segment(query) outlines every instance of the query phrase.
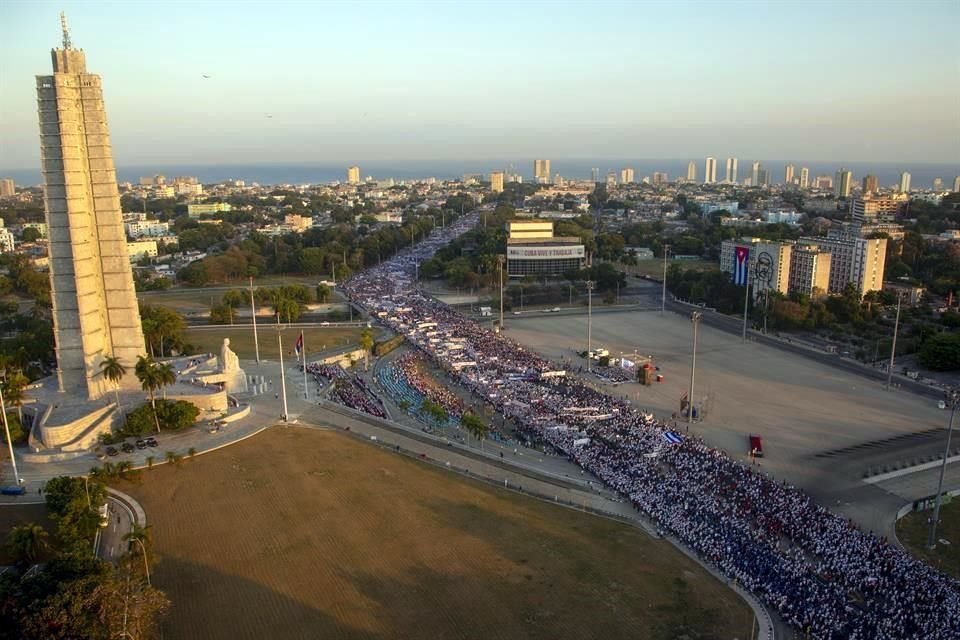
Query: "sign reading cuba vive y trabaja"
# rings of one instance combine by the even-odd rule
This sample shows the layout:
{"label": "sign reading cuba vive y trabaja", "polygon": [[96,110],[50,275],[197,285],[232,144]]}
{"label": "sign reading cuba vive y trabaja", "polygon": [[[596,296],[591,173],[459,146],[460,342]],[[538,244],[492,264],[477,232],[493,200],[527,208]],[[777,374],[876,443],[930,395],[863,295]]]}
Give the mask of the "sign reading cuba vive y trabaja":
{"label": "sign reading cuba vive y trabaja", "polygon": [[570,258],[581,258],[585,257],[584,245],[571,245],[569,246],[516,246],[507,248],[507,255],[508,259],[547,259]]}

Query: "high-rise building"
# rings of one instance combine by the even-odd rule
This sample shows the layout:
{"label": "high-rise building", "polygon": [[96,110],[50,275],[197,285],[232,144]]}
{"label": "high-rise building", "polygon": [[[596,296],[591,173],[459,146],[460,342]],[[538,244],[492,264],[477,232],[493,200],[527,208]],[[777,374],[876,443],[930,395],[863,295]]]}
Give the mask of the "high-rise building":
{"label": "high-rise building", "polygon": [[0,179],[0,197],[9,197],[14,196],[16,192],[15,183],[13,179],[9,178]]}
{"label": "high-rise building", "polygon": [[667,172],[657,172],[653,173],[653,185],[659,186],[666,185],[669,181]]}
{"label": "high-rise building", "polygon": [[807,189],[809,186],[809,168],[803,166],[800,171],[799,185],[801,189]]}
{"label": "high-rise building", "polygon": [[758,171],[758,180],[756,186],[764,187],[769,186],[770,180],[769,174],[769,170],[765,168],[761,167]]}
{"label": "high-rise building", "polygon": [[861,225],[868,224],[894,224],[906,201],[902,198],[882,197],[859,197],[851,199],[850,204],[851,221]]}
{"label": "high-rise building", "polygon": [[784,183],[785,185],[789,186],[793,185],[794,179],[795,167],[792,163],[785,166]]}
{"label": "high-rise building", "polygon": [[842,294],[848,284],[853,284],[860,296],[873,291],[882,290],[885,264],[887,238],[868,239],[857,237],[805,237],[798,240],[798,246],[815,247],[831,254],[830,275],[828,293],[835,294]]}
{"label": "high-rise building", "polygon": [[11,231],[5,227],[4,221],[0,217],[0,253],[8,253],[14,251],[15,243],[14,237]]}
{"label": "high-rise building", "polygon": [[615,186],[617,181],[617,176],[616,172],[612,171],[608,171],[606,175],[606,186]]}
{"label": "high-rise building", "polygon": [[814,184],[815,188],[819,190],[832,190],[834,182],[832,177],[828,175],[822,175],[816,177]]}
{"label": "high-rise building", "polygon": [[696,162],[691,160],[688,164],[687,169],[687,181],[694,182],[696,181],[696,173],[697,173],[696,169],[697,167]]}
{"label": "high-rise building", "polygon": [[901,173],[898,191],[901,193],[909,193],[911,185],[911,174],[905,171]]}
{"label": "high-rise building", "polygon": [[705,162],[705,169],[704,184],[712,184],[716,183],[716,158],[708,157]]}
{"label": "high-rise building", "polygon": [[492,172],[490,175],[491,191],[494,193],[502,193],[504,190],[504,172]]}
{"label": "high-rise building", "polygon": [[793,245],[789,243],[768,241],[757,238],[743,238],[736,240],[725,240],[721,242],[720,263],[721,271],[732,274],[736,283],[736,263],[737,247],[747,248],[748,252],[745,276],[749,278],[749,283],[753,289],[754,299],[757,299],[766,292],[778,292],[786,295],[788,290],[791,256]]}
{"label": "high-rise building", "polygon": [[347,170],[347,184],[360,184],[360,168],[357,166],[350,166]]}
{"label": "high-rise building", "polygon": [[620,174],[620,182],[624,184],[633,183],[634,181],[634,168],[622,168]]}
{"label": "high-rise building", "polygon": [[754,186],[759,186],[761,165],[760,161],[756,161],[752,164],[751,185]]}
{"label": "high-rise building", "polygon": [[842,167],[836,174],[836,177],[834,183],[835,196],[839,198],[849,198],[851,190],[852,176],[852,171]]}
{"label": "high-rise building", "polygon": [[52,50],[53,75],[36,77],[46,218],[48,229],[52,307],[59,389],[86,402],[97,400],[114,388],[100,371],[106,357],[117,357],[129,370],[120,383],[129,386],[137,382],[133,369],[138,357],[146,352],[128,253],[100,77],[86,71],[85,52],[72,47],[64,19],[63,48]]}
{"label": "high-rise building", "polygon": [[960,193],[960,176],[956,176],[954,180],[953,187],[953,191],[959,193]]}
{"label": "high-rise building", "polygon": [[546,183],[550,183],[551,173],[550,160],[534,160],[534,174],[536,182]]}
{"label": "high-rise building", "polygon": [[869,174],[863,178],[862,185],[862,190],[864,195],[875,193],[879,191],[879,181],[877,175]]}
{"label": "high-rise building", "polygon": [[591,179],[593,183],[598,183],[600,180],[600,169],[594,166],[591,170]]}
{"label": "high-rise building", "polygon": [[943,191],[944,182],[942,177],[935,177],[932,183],[932,187],[935,192]]}
{"label": "high-rise building", "polygon": [[725,181],[729,184],[736,184],[738,180],[738,158],[727,158],[726,163],[726,170]]}
{"label": "high-rise building", "polygon": [[814,245],[796,245],[793,249],[791,255],[788,290],[790,294],[798,294],[810,296],[827,294],[829,290],[831,263],[831,253],[823,250]]}

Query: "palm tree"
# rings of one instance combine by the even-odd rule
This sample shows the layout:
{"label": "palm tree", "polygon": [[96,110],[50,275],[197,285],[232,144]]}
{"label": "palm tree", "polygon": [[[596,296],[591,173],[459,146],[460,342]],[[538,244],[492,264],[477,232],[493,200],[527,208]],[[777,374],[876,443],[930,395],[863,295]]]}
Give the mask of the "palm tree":
{"label": "palm tree", "polygon": [[175,452],[173,451],[168,451],[166,452],[165,453],[165,461],[169,463],[172,463],[176,462],[177,456]]}
{"label": "palm tree", "polygon": [[148,469],[148,470],[152,470],[155,460],[155,456],[151,455],[146,457],[146,461]]}
{"label": "palm tree", "polygon": [[113,383],[114,387],[116,403],[119,411],[120,410],[119,389],[119,382],[128,371],[118,358],[111,356],[105,356],[100,364],[101,372],[105,379]]}
{"label": "palm tree", "polygon": [[49,546],[48,541],[48,533],[42,526],[31,522],[13,527],[8,536],[7,545],[11,552],[19,561],[33,564]]}
{"label": "palm tree", "polygon": [[[173,385],[176,381],[176,374],[171,363],[164,363],[156,366],[157,374],[157,381],[159,384],[159,388],[162,389],[167,386]],[[165,390],[164,392],[164,398],[165,396]]]}
{"label": "palm tree", "polygon": [[461,423],[468,432],[480,441],[481,450],[483,445],[483,440],[486,436],[488,432],[488,427],[479,416],[471,412],[465,412],[461,417]]}
{"label": "palm tree", "polygon": [[156,362],[150,356],[139,356],[135,369],[135,373],[141,384],[142,389],[148,393],[151,405],[153,410],[157,432],[160,432],[159,420],[156,409],[155,398],[155,392],[163,386],[159,380],[159,369]]}
{"label": "palm tree", "polygon": [[29,379],[19,371],[15,371],[6,377],[3,383],[3,394],[5,402],[9,404],[17,407],[20,424],[23,425],[22,410],[22,406],[25,399],[25,392],[26,388],[29,383]]}
{"label": "palm tree", "polygon": [[374,345],[373,333],[371,329],[367,328],[362,331],[359,340],[359,345],[364,352],[365,367],[365,371],[369,371],[369,354]]}

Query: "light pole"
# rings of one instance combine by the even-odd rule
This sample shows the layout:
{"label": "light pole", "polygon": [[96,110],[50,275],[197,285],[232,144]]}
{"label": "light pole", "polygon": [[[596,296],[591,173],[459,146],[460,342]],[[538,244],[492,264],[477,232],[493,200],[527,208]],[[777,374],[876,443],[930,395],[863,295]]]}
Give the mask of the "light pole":
{"label": "light pole", "polygon": [[950,411],[947,427],[947,434],[946,443],[943,460],[941,466],[937,490],[936,494],[934,511],[927,545],[928,549],[932,550],[936,548],[936,533],[940,512],[944,478],[947,461],[949,455],[954,416],[960,396],[960,390],[954,389],[946,392],[946,400],[949,405]]}
{"label": "light pole", "polygon": [[890,359],[886,387],[888,391],[891,388],[895,357],[896,345],[899,327],[899,321],[901,309],[901,295],[898,291],[895,325],[891,348]]}
{"label": "light pole", "polygon": [[253,282],[253,277],[250,275],[249,282],[249,286],[251,309],[252,323],[254,340],[256,359],[258,366],[260,363],[260,359],[257,328],[256,325],[256,317]]}
{"label": "light pole", "polygon": [[503,302],[504,293],[503,276],[503,272],[505,260],[505,256],[501,254],[497,256],[499,275],[499,323],[498,332],[501,333],[504,329]]}
{"label": "light pole", "polygon": [[661,309],[661,316],[665,313],[666,290],[667,270],[667,257],[671,245],[665,244],[663,247],[663,259],[664,257],[663,266],[662,292]]}
{"label": "light pole", "polygon": [[691,365],[691,372],[688,396],[687,423],[692,423],[693,419],[693,403],[695,380],[696,354],[698,333],[698,325],[702,316],[701,312],[694,310],[691,314],[691,319],[693,327],[693,343]]}
{"label": "light pole", "polygon": [[[5,407],[2,390],[2,385],[0,385],[0,413],[2,413],[2,419],[8,445],[9,452],[15,480],[15,486],[20,487],[22,483],[15,460],[15,456]],[[5,371],[0,373],[0,377],[5,378]]]}
{"label": "light pole", "polygon": [[139,538],[133,538],[140,546],[143,554],[146,577],[148,585],[152,587],[148,561],[147,557],[147,553],[143,541]]}
{"label": "light pole", "polygon": [[587,347],[588,373],[592,371],[592,291],[596,282],[590,280],[586,281],[586,286],[588,293],[588,312],[587,335]]}
{"label": "light pole", "polygon": [[284,422],[288,422],[288,414],[287,397],[285,383],[285,376],[283,358],[282,333],[280,326],[280,316],[277,312],[277,329],[279,353],[280,371],[282,401],[283,413],[281,417]]}

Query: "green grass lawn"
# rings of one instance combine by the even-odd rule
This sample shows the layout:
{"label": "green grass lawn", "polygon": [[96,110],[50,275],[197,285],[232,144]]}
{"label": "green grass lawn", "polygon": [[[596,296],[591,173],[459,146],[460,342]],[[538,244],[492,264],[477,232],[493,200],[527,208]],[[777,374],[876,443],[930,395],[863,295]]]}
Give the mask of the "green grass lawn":
{"label": "green grass lawn", "polygon": [[[653,277],[659,280],[663,275],[663,259],[652,259],[638,260],[637,266],[627,265],[617,265],[617,268],[624,271],[629,274],[639,274]],[[719,264],[715,262],[700,260],[693,260],[675,261],[669,260],[668,267],[672,264],[679,264],[686,270],[691,269],[700,271],[713,270],[719,269]]]}
{"label": "green grass lawn", "polygon": [[[933,510],[929,511],[910,513],[897,523],[897,535],[901,543],[915,556],[927,562],[953,577],[960,578],[960,501],[955,501],[941,507],[940,518],[941,522],[937,530],[938,543],[935,550],[926,549],[929,531],[928,518],[932,518]],[[948,545],[938,541],[942,539],[949,542]]]}
{"label": "green grass lawn", "polygon": [[[251,327],[243,328],[226,328],[218,329],[204,329],[190,328],[185,333],[185,340],[200,352],[219,353],[224,338],[230,338],[232,348],[242,360],[255,358],[254,338]],[[303,330],[308,356],[319,352],[358,344],[361,328],[325,327],[312,327]],[[263,325],[258,323],[258,335],[261,358],[278,359],[279,353],[277,330],[274,325]],[[291,355],[301,329],[289,328],[281,331],[285,358]]]}

